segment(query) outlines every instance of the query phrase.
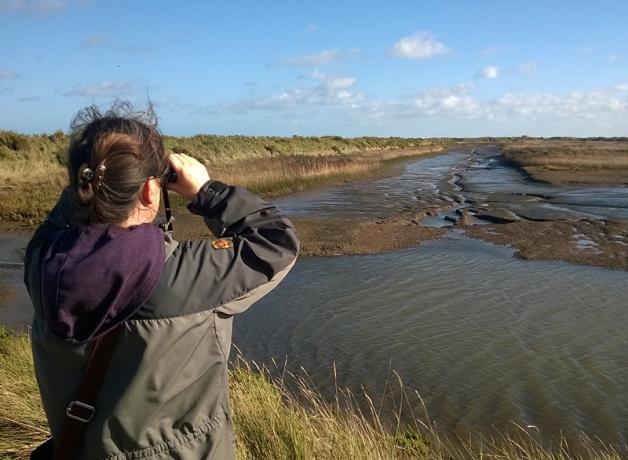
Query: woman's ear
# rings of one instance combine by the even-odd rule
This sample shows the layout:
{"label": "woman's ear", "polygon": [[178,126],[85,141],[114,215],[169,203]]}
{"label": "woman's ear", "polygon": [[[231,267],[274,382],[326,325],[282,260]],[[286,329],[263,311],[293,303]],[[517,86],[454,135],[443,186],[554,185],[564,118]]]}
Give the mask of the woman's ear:
{"label": "woman's ear", "polygon": [[161,181],[157,178],[150,178],[144,182],[140,191],[140,200],[143,205],[150,208],[154,207],[158,207],[159,203],[161,188]]}

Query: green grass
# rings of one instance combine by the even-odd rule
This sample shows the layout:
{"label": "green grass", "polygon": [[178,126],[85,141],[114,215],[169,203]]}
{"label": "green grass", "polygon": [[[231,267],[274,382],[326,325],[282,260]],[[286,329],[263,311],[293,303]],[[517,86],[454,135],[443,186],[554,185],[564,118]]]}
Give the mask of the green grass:
{"label": "green grass", "polygon": [[[273,378],[268,370],[240,357],[232,367],[230,374],[231,402],[236,434],[238,459],[338,459],[423,459],[434,460],[457,459],[500,459],[559,460],[582,459],[618,460],[622,457],[611,448],[585,439],[578,455],[571,455],[567,445],[563,443],[551,449],[542,446],[524,428],[514,434],[469,440],[452,439],[436,432],[425,416],[425,407],[417,393],[408,393],[397,376],[387,384],[396,409],[392,419],[400,420],[400,410],[416,411],[414,423],[407,425],[398,423],[391,429],[383,425],[378,406],[367,394],[356,395],[336,388],[336,396],[330,401],[322,397],[305,374],[297,375],[285,371]],[[1,459],[26,459],[32,448],[47,437],[47,426],[35,381],[29,339],[25,334],[10,332],[0,326],[0,449]]]}

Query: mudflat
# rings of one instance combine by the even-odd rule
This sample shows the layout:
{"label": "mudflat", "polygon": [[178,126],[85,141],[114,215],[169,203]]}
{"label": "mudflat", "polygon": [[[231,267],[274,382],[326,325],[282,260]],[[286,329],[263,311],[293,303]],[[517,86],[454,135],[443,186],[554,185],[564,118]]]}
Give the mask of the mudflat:
{"label": "mudflat", "polygon": [[[398,217],[398,218],[370,220],[359,220],[343,218],[292,217],[291,219],[297,230],[301,244],[301,256],[332,256],[365,254],[387,252],[415,246],[421,242],[437,239],[447,232],[440,228],[421,227],[417,222]],[[206,238],[212,236],[201,218],[188,213],[179,215],[175,222],[175,237],[181,240]]]}
{"label": "mudflat", "polygon": [[[306,253],[312,255],[347,254],[384,251],[415,245],[443,234],[449,229],[463,232],[472,237],[515,248],[519,257],[531,260],[563,260],[572,263],[622,269],[628,269],[628,188],[621,183],[562,184],[548,184],[533,179],[505,156],[499,145],[487,143],[469,147],[456,147],[444,155],[411,161],[400,175],[367,183],[348,184],[330,189],[285,198],[279,201],[301,224]],[[435,226],[431,231],[418,230],[414,224],[419,224],[418,229]],[[624,170],[617,168],[618,173],[625,174]]]}
{"label": "mudflat", "polygon": [[481,226],[465,225],[461,226],[468,236],[500,245],[508,245],[516,249],[516,256],[528,260],[560,260],[572,263],[628,270],[628,220],[606,221],[581,220],[577,221],[561,220],[540,222],[530,221],[523,221],[501,224],[494,224]]}
{"label": "mudflat", "polygon": [[[279,200],[281,208],[285,204],[302,240],[302,256],[352,255],[395,251],[441,237],[450,229],[464,231],[468,236],[515,248],[519,257],[531,260],[556,260],[628,270],[628,213],[626,179],[628,175],[628,141],[561,140],[535,140],[505,141],[500,145],[488,143],[454,147],[449,153],[430,157],[425,154],[442,148],[435,144],[414,150],[397,150],[374,154],[367,175],[354,174],[352,179],[342,179],[340,184],[332,178],[323,183],[334,185],[331,190],[318,192],[319,181],[301,182],[297,189],[305,187],[311,189],[311,211],[300,208],[299,197],[288,196]],[[195,239],[211,236],[202,220],[192,215],[179,202],[175,212],[175,237],[179,239]],[[0,230],[32,230],[40,219],[16,217],[15,219],[0,219]],[[406,162],[406,171],[385,167],[383,162],[395,158]],[[235,169],[216,169],[217,176],[233,174],[232,180],[237,180]],[[309,170],[317,170],[322,163],[303,159]],[[256,160],[276,168],[285,160]],[[329,161],[354,164],[331,156]],[[429,220],[440,221],[436,227],[425,223]],[[248,173],[258,168],[245,168]],[[542,181],[546,174],[551,180]]]}

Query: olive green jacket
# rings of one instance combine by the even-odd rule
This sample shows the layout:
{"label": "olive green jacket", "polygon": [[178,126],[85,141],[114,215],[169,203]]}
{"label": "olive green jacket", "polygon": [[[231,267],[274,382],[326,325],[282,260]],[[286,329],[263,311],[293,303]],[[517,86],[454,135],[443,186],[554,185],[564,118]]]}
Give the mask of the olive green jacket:
{"label": "olive green jacket", "polygon": [[[299,245],[293,226],[275,207],[243,189],[210,180],[188,207],[192,212],[203,216],[212,233],[227,242],[212,245],[211,240],[177,241],[165,232],[166,259],[160,279],[148,301],[126,320],[97,399],[95,416],[88,424],[81,450],[81,459],[220,459],[235,458],[234,437],[229,407],[229,392],[227,366],[230,350],[233,316],[244,311],[276,286],[286,275],[295,262]],[[37,230],[26,251],[25,281],[34,305],[32,344],[36,375],[52,435],[58,437],[66,406],[72,400],[91,350],[91,343],[77,343],[59,338],[48,328],[41,308],[40,263],[48,243],[55,234],[76,225],[76,210],[67,190],[44,224]]]}

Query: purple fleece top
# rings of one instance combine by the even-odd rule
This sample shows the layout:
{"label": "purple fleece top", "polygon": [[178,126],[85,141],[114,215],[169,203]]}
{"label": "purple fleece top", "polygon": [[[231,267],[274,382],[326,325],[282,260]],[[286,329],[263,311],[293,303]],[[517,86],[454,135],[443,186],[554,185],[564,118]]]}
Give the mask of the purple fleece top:
{"label": "purple fleece top", "polygon": [[67,229],[56,233],[46,250],[41,270],[41,294],[44,317],[51,330],[61,338],[78,342],[85,342],[105,333],[132,315],[149,297],[155,288],[163,269],[165,254],[163,232],[154,224],[144,224],[126,229],[106,224],[95,224],[87,226]]}

